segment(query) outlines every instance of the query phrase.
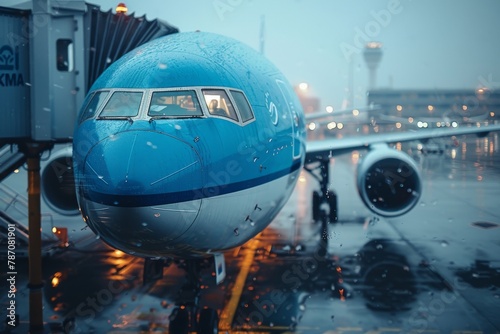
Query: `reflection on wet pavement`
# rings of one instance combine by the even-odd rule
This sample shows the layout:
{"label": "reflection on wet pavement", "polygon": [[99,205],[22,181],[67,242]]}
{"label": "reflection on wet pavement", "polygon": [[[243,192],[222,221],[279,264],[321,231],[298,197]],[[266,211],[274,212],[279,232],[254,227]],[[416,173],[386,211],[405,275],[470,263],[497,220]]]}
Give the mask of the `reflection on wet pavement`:
{"label": "reflection on wet pavement", "polygon": [[[413,154],[422,169],[425,185],[423,199],[412,212],[400,218],[388,220],[373,216],[363,206],[354,187],[353,160],[350,156],[335,158],[332,163],[333,185],[339,196],[339,220],[322,233],[320,224],[311,222],[310,210],[311,192],[317,186],[306,174],[302,175],[290,202],[272,224],[256,238],[245,245],[226,254],[227,277],[221,285],[215,285],[212,271],[204,269],[200,275],[201,305],[216,309],[222,319],[219,328],[222,333],[499,333],[500,287],[500,215],[498,208],[500,173],[500,158],[497,135],[484,138],[459,138],[459,147],[452,147],[441,155]],[[182,262],[173,262],[164,268],[162,280],[142,284],[143,260],[109,248],[87,231],[89,235],[84,248],[79,244],[54,257],[44,260],[44,318],[54,333],[62,333],[64,328],[73,328],[73,333],[167,333],[171,314],[181,297],[178,292],[186,280]],[[26,333],[28,314],[27,264],[20,261],[19,266],[17,299],[21,324],[17,333]],[[328,243],[326,256],[320,247],[326,239]],[[2,274],[1,289],[7,288],[6,277]],[[8,299],[1,295],[2,305]]]}

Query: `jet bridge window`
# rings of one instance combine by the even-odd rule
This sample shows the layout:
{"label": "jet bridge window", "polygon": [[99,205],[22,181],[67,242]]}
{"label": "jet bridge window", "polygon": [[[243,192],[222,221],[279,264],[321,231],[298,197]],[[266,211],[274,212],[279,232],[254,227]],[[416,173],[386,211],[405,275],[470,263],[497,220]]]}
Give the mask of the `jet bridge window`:
{"label": "jet bridge window", "polygon": [[202,91],[210,114],[214,116],[220,116],[229,118],[238,122],[238,118],[235,111],[233,106],[225,91],[221,89],[204,89]]}
{"label": "jet bridge window", "polygon": [[110,91],[99,91],[89,96],[87,99],[89,100],[84,102],[85,108],[81,114],[80,116],[79,123],[81,123],[86,120],[94,117],[96,112],[100,107],[108,95]]}
{"label": "jet bridge window", "polygon": [[111,118],[133,117],[138,114],[142,98],[143,92],[137,92],[115,91],[111,97],[100,114],[100,117]]}
{"label": "jet bridge window", "polygon": [[231,93],[238,109],[243,122],[246,122],[251,120],[254,119],[254,115],[251,107],[248,101],[245,96],[243,92],[231,90]]}
{"label": "jet bridge window", "polygon": [[148,115],[152,117],[198,117],[203,115],[198,99],[196,96],[196,92],[192,90],[187,90],[183,91],[163,91],[153,92],[150,105],[148,112]]}
{"label": "jet bridge window", "polygon": [[65,72],[69,72],[73,71],[74,63],[74,59],[73,44],[72,40],[68,39],[58,39],[56,42],[57,66],[57,70]]}

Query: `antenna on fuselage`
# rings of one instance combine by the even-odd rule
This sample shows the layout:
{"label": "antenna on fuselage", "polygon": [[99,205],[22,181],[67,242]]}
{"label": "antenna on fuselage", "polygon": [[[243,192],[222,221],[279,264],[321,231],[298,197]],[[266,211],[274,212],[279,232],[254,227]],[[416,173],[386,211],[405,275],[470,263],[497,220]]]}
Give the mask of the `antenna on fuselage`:
{"label": "antenna on fuselage", "polygon": [[259,37],[260,43],[260,50],[259,50],[262,55],[264,55],[265,39],[265,15],[261,15],[260,30],[260,39]]}

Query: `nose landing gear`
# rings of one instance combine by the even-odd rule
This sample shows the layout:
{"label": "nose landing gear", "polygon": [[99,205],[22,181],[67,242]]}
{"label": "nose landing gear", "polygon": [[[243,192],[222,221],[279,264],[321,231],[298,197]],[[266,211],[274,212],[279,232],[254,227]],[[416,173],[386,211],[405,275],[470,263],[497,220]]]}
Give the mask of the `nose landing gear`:
{"label": "nose landing gear", "polygon": [[187,281],[179,292],[179,296],[177,305],[170,316],[169,333],[174,334],[187,334],[196,330],[197,334],[215,334],[219,333],[218,329],[219,319],[217,312],[211,308],[204,308],[200,309],[199,305],[200,289],[200,280],[199,276],[200,268],[200,260],[186,260],[184,263],[187,276]]}

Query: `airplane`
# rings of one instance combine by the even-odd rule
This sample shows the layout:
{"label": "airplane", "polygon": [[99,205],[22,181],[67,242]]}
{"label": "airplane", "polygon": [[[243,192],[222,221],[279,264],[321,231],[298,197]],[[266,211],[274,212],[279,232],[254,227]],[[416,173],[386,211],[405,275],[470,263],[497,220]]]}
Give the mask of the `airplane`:
{"label": "airplane", "polygon": [[[58,212],[68,214],[80,213],[86,223],[101,240],[113,247],[148,260],[175,259],[184,265],[190,281],[189,290],[196,286],[202,259],[213,258],[217,283],[225,277],[223,252],[242,245],[265,229],[285,205],[295,186],[303,167],[318,180],[320,187],[312,196],[313,217],[324,222],[334,222],[336,218],[336,196],[330,188],[329,163],[333,156],[363,149],[368,151],[357,168],[359,194],[368,208],[377,215],[391,217],[405,214],[417,204],[422,191],[420,174],[416,163],[407,154],[389,148],[387,143],[500,130],[500,125],[476,128],[464,128],[375,135],[306,142],[305,117],[295,92],[282,73],[260,53],[236,40],[216,34],[201,32],[184,32],[159,38],[140,46],[113,63],[93,84],[83,104],[75,127],[72,150],[53,157],[42,174],[44,196]],[[170,323],[170,334],[197,328],[199,333],[217,332],[218,317],[214,309],[199,309],[195,300],[175,308]],[[78,206],[72,205],[67,190],[73,178]]]}

